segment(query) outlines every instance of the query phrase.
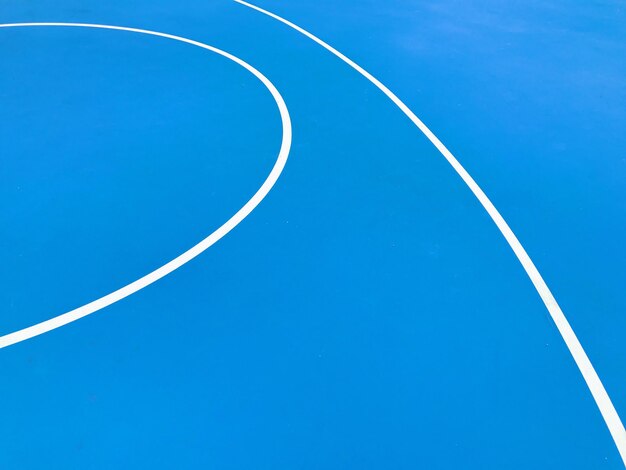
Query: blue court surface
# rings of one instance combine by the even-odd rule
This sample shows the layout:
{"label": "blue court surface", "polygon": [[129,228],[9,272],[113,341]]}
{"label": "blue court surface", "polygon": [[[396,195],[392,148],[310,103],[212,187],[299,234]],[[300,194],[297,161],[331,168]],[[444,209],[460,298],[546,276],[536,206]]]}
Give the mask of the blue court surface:
{"label": "blue court surface", "polygon": [[0,12],[0,469],[620,469],[626,454],[626,242],[626,6],[619,0],[588,1],[260,0],[253,5],[229,0],[170,1],[2,0]]}

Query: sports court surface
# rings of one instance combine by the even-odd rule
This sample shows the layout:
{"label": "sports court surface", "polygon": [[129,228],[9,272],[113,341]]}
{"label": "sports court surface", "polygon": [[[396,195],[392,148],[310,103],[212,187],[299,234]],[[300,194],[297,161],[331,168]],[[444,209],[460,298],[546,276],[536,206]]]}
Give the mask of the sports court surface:
{"label": "sports court surface", "polygon": [[625,468],[626,436],[621,418],[626,414],[626,5],[618,0],[590,1],[259,0],[254,5],[228,0],[180,1],[0,0],[0,469],[601,469]]}

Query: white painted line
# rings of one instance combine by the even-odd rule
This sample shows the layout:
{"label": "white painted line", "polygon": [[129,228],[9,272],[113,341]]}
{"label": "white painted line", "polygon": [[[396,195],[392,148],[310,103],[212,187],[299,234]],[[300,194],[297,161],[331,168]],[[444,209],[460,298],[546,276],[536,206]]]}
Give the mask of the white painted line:
{"label": "white painted line", "polygon": [[111,293],[78,308],[45,321],[0,337],[0,349],[42,334],[70,323],[104,308],[144,288],[177,269],[197,256],[214,244],[228,233],[253,211],[267,195],[281,175],[287,160],[292,140],[292,131],[289,113],[283,98],[273,84],[259,71],[244,61],[231,54],[200,42],[169,34],[133,28],[95,24],[69,23],[18,23],[16,24],[0,24],[0,28],[19,27],[77,27],[116,30],[157,36],[193,45],[218,54],[236,63],[254,75],[270,92],[278,107],[282,124],[282,141],[278,156],[272,169],[265,181],[248,202],[220,227],[199,243],[161,267],[137,280]]}
{"label": "white painted line", "polygon": [[339,58],[366,78],[394,102],[439,151],[459,175],[482,205],[495,223],[519,260],[543,301],[576,363],[607,425],[624,463],[626,466],[626,432],[618,414],[598,375],[570,325],[550,290],[527,253],[509,226],[483,191],[454,156],[433,133],[400,99],[375,77],[343,54],[316,36],[282,17],[242,0],[232,0],[238,3],[264,14],[288,26],[309,38]]}

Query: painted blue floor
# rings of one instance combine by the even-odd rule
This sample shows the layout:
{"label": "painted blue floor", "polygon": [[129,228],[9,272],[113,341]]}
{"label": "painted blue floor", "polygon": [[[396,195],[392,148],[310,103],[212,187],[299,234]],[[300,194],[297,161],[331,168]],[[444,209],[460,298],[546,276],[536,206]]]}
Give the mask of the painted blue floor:
{"label": "painted blue floor", "polygon": [[[0,351],[0,469],[115,469],[126,468],[311,469],[612,469],[623,468],[622,460],[590,393],[542,301],[492,220],[439,152],[378,89],[314,42],[268,17],[227,0],[103,2],[73,0],[28,2],[9,0],[0,4],[0,23],[48,21],[100,23],[150,29],[195,39],[233,53],[256,67],[274,83],[286,101],[293,122],[293,144],[285,171],[262,204],[223,240],[161,281],[89,317]],[[253,195],[274,165],[281,140],[281,122],[272,96],[248,72],[220,56],[177,42],[119,31],[58,28],[0,28],[0,332],[6,334],[59,315],[123,286],[171,260],[215,230]],[[263,0],[260,5],[314,32],[377,76],[417,113],[459,159],[509,222],[553,291],[622,417],[626,414],[626,10],[619,2],[539,2],[376,0]]]}

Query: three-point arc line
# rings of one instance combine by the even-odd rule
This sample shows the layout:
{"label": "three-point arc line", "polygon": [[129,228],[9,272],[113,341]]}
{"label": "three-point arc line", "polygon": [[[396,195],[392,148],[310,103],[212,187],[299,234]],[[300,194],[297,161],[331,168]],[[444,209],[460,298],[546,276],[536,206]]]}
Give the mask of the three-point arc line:
{"label": "three-point arc line", "polygon": [[579,369],[603,417],[625,465],[626,465],[626,431],[612,402],[591,362],[556,300],[538,270],[512,230],[487,196],[471,176],[454,156],[425,124],[390,90],[376,78],[349,58],[321,39],[297,25],[271,12],[242,0],[232,0],[276,20],[304,35],[340,59],[368,80],[382,92],[402,111],[439,151],[465,183],[487,212],[506,240],[520,262],[541,298]]}

